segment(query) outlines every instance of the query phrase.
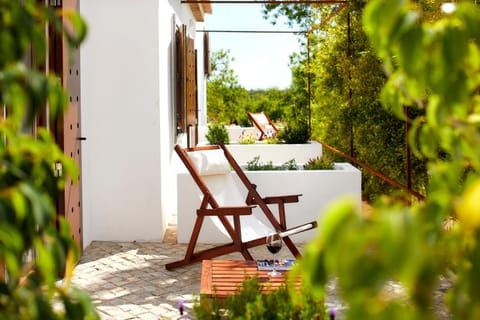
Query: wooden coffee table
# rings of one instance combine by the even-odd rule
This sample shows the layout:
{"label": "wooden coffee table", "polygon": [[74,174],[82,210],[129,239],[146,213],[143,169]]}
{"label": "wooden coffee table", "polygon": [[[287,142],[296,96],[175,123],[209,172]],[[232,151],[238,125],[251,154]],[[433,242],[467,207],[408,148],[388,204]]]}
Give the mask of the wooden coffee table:
{"label": "wooden coffee table", "polygon": [[[285,277],[286,271],[280,271],[281,275],[273,277],[268,275],[268,271],[261,271],[257,270],[257,265],[256,261],[247,261],[243,260],[239,261],[223,260],[203,260],[202,264],[201,283],[200,294],[204,297],[214,297],[223,299],[230,295],[233,295],[245,279],[257,276],[260,284],[262,284],[262,292],[268,292],[276,289],[285,284]],[[298,279],[296,284],[300,285],[300,279]]]}

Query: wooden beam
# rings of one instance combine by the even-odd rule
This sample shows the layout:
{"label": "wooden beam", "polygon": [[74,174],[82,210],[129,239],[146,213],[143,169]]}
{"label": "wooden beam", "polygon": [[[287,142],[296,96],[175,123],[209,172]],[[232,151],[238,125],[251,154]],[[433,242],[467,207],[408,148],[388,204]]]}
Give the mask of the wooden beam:
{"label": "wooden beam", "polygon": [[181,4],[189,4],[193,3],[200,4],[337,4],[348,3],[348,0],[181,0]]}
{"label": "wooden beam", "polygon": [[201,22],[205,21],[204,20],[205,14],[211,14],[212,12],[212,7],[210,3],[195,1],[183,2],[182,0],[182,3],[188,3],[194,17],[196,21]]}
{"label": "wooden beam", "polygon": [[212,8],[210,3],[204,3],[203,5],[202,3],[204,13],[208,14],[212,14]]}
{"label": "wooden beam", "polygon": [[197,32],[212,33],[242,33],[263,34],[305,34],[309,32],[310,31],[294,30],[239,30],[241,29],[236,30],[214,29],[204,29],[206,30],[204,30],[200,29],[195,31]]}
{"label": "wooden beam", "polygon": [[189,4],[189,6],[196,21],[199,22],[203,22],[204,20],[204,16],[203,5],[202,5],[197,1],[190,1]]}

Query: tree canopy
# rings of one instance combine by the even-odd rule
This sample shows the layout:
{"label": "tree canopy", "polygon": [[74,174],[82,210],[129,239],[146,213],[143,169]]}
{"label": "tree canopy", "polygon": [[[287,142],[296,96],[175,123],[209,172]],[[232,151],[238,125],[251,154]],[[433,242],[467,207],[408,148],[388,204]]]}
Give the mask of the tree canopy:
{"label": "tree canopy", "polygon": [[[427,176],[424,161],[417,158],[408,158],[412,169],[412,181],[407,181],[406,126],[404,119],[399,119],[391,112],[382,108],[379,99],[380,90],[386,79],[381,62],[376,56],[367,39],[362,24],[362,15],[365,1],[352,1],[345,5],[338,4],[306,5],[285,5],[273,4],[265,5],[265,14],[267,18],[274,19],[280,15],[286,15],[293,24],[297,24],[310,31],[302,41],[310,47],[292,57],[292,68],[296,83],[302,88],[305,97],[307,71],[311,80],[311,115],[312,137],[351,155],[393,179],[407,185],[411,183],[414,190],[424,194]],[[372,200],[384,193],[394,192],[397,188],[381,180],[364,169],[362,175],[363,194],[366,199]],[[424,1],[433,16],[435,10],[428,5],[431,1]],[[412,111],[410,117],[418,117],[418,111]]]}
{"label": "tree canopy", "polygon": [[[445,303],[455,319],[474,319],[480,317],[479,281],[480,227],[480,157],[478,150],[480,135],[479,117],[480,59],[480,8],[468,1],[448,5],[444,11],[432,13],[424,3],[398,0],[370,0],[362,15],[362,25],[386,73],[386,80],[380,94],[383,107],[404,120],[404,105],[410,106],[420,114],[412,121],[412,127],[408,139],[417,156],[426,162],[429,174],[425,201],[412,203],[400,197],[383,197],[371,213],[358,214],[357,209],[347,202],[338,203],[329,210],[320,223],[320,229],[316,240],[309,245],[302,266],[304,280],[313,284],[322,293],[328,278],[336,275],[341,296],[349,306],[346,319],[435,319],[434,297],[441,278],[449,278]],[[396,281],[405,290],[399,296],[386,292],[390,281]]]}
{"label": "tree canopy", "polygon": [[[289,23],[311,32],[299,35],[299,41],[304,44],[304,49],[291,55],[292,85],[286,90],[246,90],[240,86],[230,63],[234,58],[227,52],[215,52],[211,61],[215,72],[208,82],[207,101],[209,119],[214,119],[224,124],[236,123],[245,126],[250,124],[245,112],[252,111],[265,111],[276,121],[295,123],[311,120],[311,137],[328,144],[352,156],[405,185],[412,185],[414,190],[424,195],[427,177],[425,161],[417,157],[411,157],[406,151],[407,140],[406,135],[407,124],[404,117],[400,119],[390,110],[382,109],[379,99],[380,90],[386,80],[382,65],[366,37],[361,20],[365,1],[352,1],[347,5],[302,5],[268,4],[264,6],[264,16],[274,24],[281,15],[287,16]],[[396,187],[379,179],[364,169],[362,173],[363,194],[366,199],[373,200],[382,194],[397,191]],[[428,19],[434,19],[438,13],[439,8],[435,1],[420,1]],[[409,110],[409,118],[421,117],[423,110]],[[407,164],[411,169],[412,175],[407,174]]]}
{"label": "tree canopy", "polygon": [[296,103],[291,90],[281,90],[276,88],[272,88],[264,90],[247,90],[239,84],[237,76],[231,66],[231,62],[234,60],[229,51],[220,50],[212,53],[211,59],[212,73],[207,80],[207,114],[209,122],[217,122],[224,125],[233,124],[237,124],[243,126],[252,126],[251,122],[247,115],[247,112],[254,112],[265,111],[271,119],[278,122],[287,121],[288,111]]}

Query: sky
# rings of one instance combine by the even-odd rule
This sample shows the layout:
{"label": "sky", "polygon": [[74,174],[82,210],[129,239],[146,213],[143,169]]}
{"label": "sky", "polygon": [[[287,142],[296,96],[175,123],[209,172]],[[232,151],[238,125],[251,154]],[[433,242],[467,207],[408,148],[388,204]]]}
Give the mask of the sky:
{"label": "sky", "polygon": [[[300,50],[297,38],[294,34],[232,33],[218,33],[210,32],[210,51],[213,52],[221,49],[230,50],[230,55],[233,59],[232,68],[237,76],[240,84],[247,89],[259,89],[276,88],[283,89],[289,87],[291,83],[291,72],[289,68],[289,55]],[[212,14],[205,17],[205,30],[289,30],[285,24],[279,22],[275,27],[262,17],[262,5],[258,4],[212,4]]]}

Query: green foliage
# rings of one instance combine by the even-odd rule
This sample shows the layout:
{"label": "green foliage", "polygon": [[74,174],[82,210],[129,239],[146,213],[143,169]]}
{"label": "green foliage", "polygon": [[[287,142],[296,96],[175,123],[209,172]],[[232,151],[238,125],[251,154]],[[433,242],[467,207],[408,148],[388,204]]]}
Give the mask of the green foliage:
{"label": "green foliage", "polygon": [[212,123],[214,124],[209,125],[207,135],[206,133],[206,138],[209,143],[209,144],[214,145],[222,143],[225,144],[229,144],[229,137],[228,132],[225,126],[217,123]]}
{"label": "green foliage", "polygon": [[238,80],[235,74],[233,69],[231,69],[231,64],[234,60],[234,58],[230,56],[230,50],[220,50],[212,53],[211,63],[211,67],[212,71],[210,77],[209,75],[209,80],[213,81],[217,81],[221,82],[224,86],[238,86]]}
{"label": "green foliage", "polygon": [[258,112],[262,111],[266,112],[273,121],[277,122],[291,118],[296,105],[308,105],[303,91],[294,95],[292,90],[282,90],[275,88],[263,90],[256,89],[248,91],[240,85],[234,71],[231,67],[231,62],[235,60],[230,55],[230,51],[220,50],[213,53],[211,59],[212,73],[207,82],[207,115],[209,120],[225,124],[237,124],[241,126],[253,126],[246,112]]}
{"label": "green foliage", "polygon": [[277,136],[274,137],[268,137],[263,140],[261,141],[263,141],[267,144],[279,144],[283,142],[279,140]]}
{"label": "green foliage", "polygon": [[283,286],[276,290],[267,294],[261,294],[262,286],[257,277],[243,280],[242,286],[238,288],[236,294],[228,297],[224,302],[219,301],[215,299],[202,298],[200,302],[196,301],[193,309],[197,319],[202,320],[229,319],[243,319],[247,320],[262,319],[288,320],[291,319],[321,319],[325,317],[325,311],[323,305],[323,301],[312,295],[310,290],[294,288],[290,284]]}
{"label": "green foliage", "polygon": [[256,141],[255,136],[249,133],[247,133],[244,131],[242,131],[242,133],[238,141],[239,144],[255,144]]}
{"label": "green foliage", "polygon": [[334,169],[334,162],[328,155],[324,154],[323,153],[322,157],[318,157],[316,158],[310,159],[304,164],[303,168],[306,170],[330,170]]}
{"label": "green foliage", "polygon": [[[285,119],[307,119],[306,108],[295,108],[294,105],[307,107],[307,74],[311,80],[311,137],[354,156],[358,159],[390,177],[406,184],[405,122],[381,107],[378,97],[385,78],[382,65],[368,42],[361,23],[362,12],[366,1],[360,0],[351,0],[347,8],[331,14],[340,7],[330,6],[283,5],[272,4],[265,5],[266,14],[273,19],[281,15],[288,17],[293,24],[303,26],[305,30],[313,30],[308,34],[310,59],[308,64],[307,57],[307,36],[301,40],[305,44],[303,52],[292,55],[290,64],[293,77],[291,92],[295,104],[287,107]],[[366,199],[373,200],[380,195],[394,191],[394,187],[365,171],[362,174],[362,191]],[[415,190],[424,194],[427,178],[426,162],[414,157],[411,164],[413,180],[412,185]],[[428,19],[435,17],[435,8],[438,8],[438,1],[418,1],[428,12]],[[420,112],[412,112],[412,118],[416,117]]]}
{"label": "green foliage", "polygon": [[[342,11],[335,19],[336,24],[329,26],[327,34],[321,33],[312,35],[312,42],[318,45],[313,50],[312,68],[315,75],[313,95],[312,120],[312,136],[347,153],[351,153],[358,159],[366,163],[395,180],[406,183],[405,156],[405,122],[381,107],[378,97],[385,80],[385,76],[380,61],[375,55],[366,38],[361,23],[363,6],[360,2],[356,5],[359,10],[349,11],[350,31],[350,44],[347,40],[348,32],[347,11]],[[380,195],[393,192],[396,188],[363,170],[362,175],[362,185],[363,197],[372,201]],[[413,188],[418,191],[425,192],[426,176],[425,163],[414,158],[412,162]]]}
{"label": "green foliage", "polygon": [[300,119],[296,119],[287,123],[284,129],[277,134],[277,138],[287,144],[304,144],[308,142],[310,137],[309,128],[307,122]]}
{"label": "green foliage", "polygon": [[[70,286],[73,269],[78,259],[79,251],[71,237],[69,226],[65,218],[55,214],[55,203],[68,177],[77,177],[78,173],[73,161],[64,155],[46,128],[39,128],[34,137],[26,133],[36,116],[47,104],[52,123],[57,115],[66,108],[66,95],[57,76],[52,74],[46,75],[38,70],[46,55],[45,27],[48,22],[54,32],[65,37],[71,45],[78,46],[86,34],[86,27],[82,19],[74,12],[63,12],[64,16],[69,18],[72,28],[63,29],[62,17],[52,8],[44,6],[33,0],[17,1],[0,0],[0,106],[4,106],[7,116],[0,123],[0,265],[5,266],[5,274],[0,274],[0,319],[100,319],[86,294]],[[30,54],[30,49],[36,55],[31,67],[25,65],[24,58]],[[63,164],[63,175],[57,178],[53,169],[56,163]]]}
{"label": "green foliage", "polygon": [[[424,201],[411,203],[410,199],[392,196],[382,198],[370,214],[359,215],[354,205],[344,201],[332,206],[320,220],[318,237],[307,248],[301,265],[305,280],[321,291],[330,275],[338,276],[339,293],[349,306],[346,319],[435,319],[434,296],[441,276],[450,276],[451,285],[446,294],[446,304],[455,319],[475,319],[480,317],[480,294],[478,290],[480,258],[480,155],[478,147],[480,143],[480,101],[479,97],[480,77],[480,9],[467,1],[455,3],[456,9],[451,13],[436,13],[422,10],[425,6],[420,3],[401,0],[373,0],[368,2],[363,19],[365,30],[384,65],[388,78],[382,92],[382,100],[386,108],[403,118],[403,106],[408,105],[417,110],[419,115],[413,121],[409,141],[418,156],[425,159],[430,177],[426,186],[427,195]],[[395,281],[406,289],[400,297],[387,292],[390,281]]]}
{"label": "green foliage", "polygon": [[245,125],[248,121],[248,116],[245,110],[245,105],[248,104],[249,97],[246,89],[240,86],[236,75],[230,65],[234,60],[229,51],[221,50],[213,53],[211,59],[212,73],[207,82],[207,115],[210,120],[224,124],[230,124],[235,123]]}
{"label": "green foliage", "polygon": [[312,25],[315,21],[316,17],[313,13],[315,7],[311,5],[301,4],[296,5],[274,4],[265,4],[263,12],[265,19],[270,19],[271,24],[275,25],[279,16],[286,16],[290,19],[286,23],[290,26],[298,26],[298,29],[303,30],[309,30]]}
{"label": "green foliage", "polygon": [[281,165],[275,165],[270,161],[266,163],[261,162],[260,160],[260,156],[256,156],[252,160],[247,162],[247,165],[246,170],[252,171],[271,170],[298,170],[298,166],[295,161],[295,159],[292,159],[288,161]]}
{"label": "green foliage", "polygon": [[282,90],[274,88],[269,89],[261,90],[249,90],[249,96],[250,98],[248,103],[245,107],[246,111],[253,112],[266,112],[269,116],[274,122],[279,122],[287,120],[287,111],[294,103],[293,97],[290,90]]}

